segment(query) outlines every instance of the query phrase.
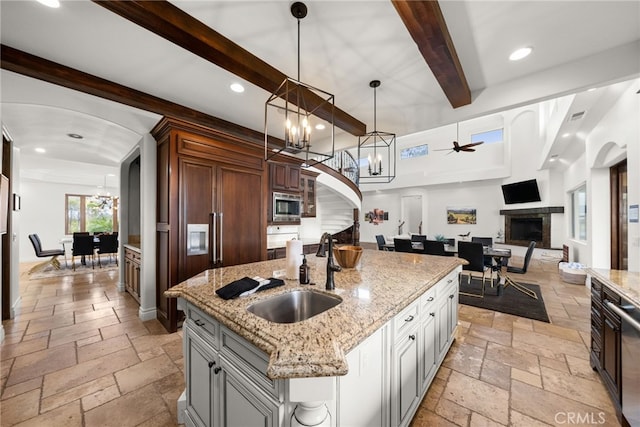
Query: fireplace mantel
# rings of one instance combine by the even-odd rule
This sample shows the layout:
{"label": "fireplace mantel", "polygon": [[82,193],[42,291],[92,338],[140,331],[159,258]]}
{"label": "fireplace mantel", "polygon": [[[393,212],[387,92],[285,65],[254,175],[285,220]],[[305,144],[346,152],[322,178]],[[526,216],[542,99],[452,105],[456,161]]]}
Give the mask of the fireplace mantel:
{"label": "fireplace mantel", "polygon": [[[510,209],[500,210],[500,214],[505,216],[505,243],[520,246],[528,246],[530,240],[536,240],[536,246],[539,248],[551,248],[551,214],[556,213],[564,213],[564,207],[559,206],[557,207],[525,208],[526,209]],[[529,239],[525,239],[517,235],[520,223],[531,220],[531,224],[541,222],[541,228],[531,233],[537,237],[529,237]],[[512,227],[512,221],[516,225]]]}
{"label": "fireplace mantel", "polygon": [[499,211],[500,215],[517,215],[540,214],[564,213],[564,206],[555,206],[553,207],[530,208],[520,209],[504,209]]}

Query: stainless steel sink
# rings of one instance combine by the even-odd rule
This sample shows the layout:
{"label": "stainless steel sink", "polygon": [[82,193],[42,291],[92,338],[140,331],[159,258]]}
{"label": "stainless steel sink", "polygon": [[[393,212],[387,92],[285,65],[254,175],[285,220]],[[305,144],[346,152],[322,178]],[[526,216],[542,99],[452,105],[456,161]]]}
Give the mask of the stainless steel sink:
{"label": "stainless steel sink", "polygon": [[342,303],[342,299],[336,296],[305,290],[300,290],[272,297],[254,304],[247,308],[248,311],[266,320],[277,323],[296,323],[308,319]]}

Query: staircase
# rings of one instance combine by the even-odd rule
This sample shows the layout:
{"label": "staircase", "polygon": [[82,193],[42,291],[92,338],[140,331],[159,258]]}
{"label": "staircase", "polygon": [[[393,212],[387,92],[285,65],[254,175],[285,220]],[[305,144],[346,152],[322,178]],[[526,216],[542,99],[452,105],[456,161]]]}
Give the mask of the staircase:
{"label": "staircase", "polygon": [[320,225],[320,229],[333,234],[353,225],[353,210],[356,206],[340,193],[327,186],[317,183],[316,193],[317,215]]}

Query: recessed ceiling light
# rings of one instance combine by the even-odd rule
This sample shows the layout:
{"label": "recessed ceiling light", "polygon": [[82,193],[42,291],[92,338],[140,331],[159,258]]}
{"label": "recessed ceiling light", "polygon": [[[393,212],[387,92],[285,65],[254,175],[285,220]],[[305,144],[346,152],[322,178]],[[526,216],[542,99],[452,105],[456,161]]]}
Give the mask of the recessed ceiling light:
{"label": "recessed ceiling light", "polygon": [[586,91],[588,92],[592,92],[596,90],[598,88],[593,87],[591,88],[590,88]]}
{"label": "recessed ceiling light", "polygon": [[71,137],[69,138],[79,139],[83,139],[83,136],[79,134],[73,133],[68,133],[67,136]]}
{"label": "recessed ceiling light", "polygon": [[567,138],[572,135],[569,133],[565,133],[563,134],[562,135],[563,138]]}
{"label": "recessed ceiling light", "polygon": [[522,59],[526,57],[531,53],[533,49],[530,47],[524,47],[518,49],[511,53],[510,57],[508,58],[512,61],[517,61]]}
{"label": "recessed ceiling light", "polygon": [[115,174],[110,173],[106,175],[109,177],[115,177]]}
{"label": "recessed ceiling light", "polygon": [[40,3],[46,6],[53,8],[59,8],[60,6],[60,4],[59,0],[36,0]]}
{"label": "recessed ceiling light", "polygon": [[320,123],[315,126],[315,129],[320,130],[321,130],[325,129],[325,125],[321,123]]}
{"label": "recessed ceiling light", "polygon": [[35,151],[38,153],[44,153],[47,151],[43,148],[37,147],[39,148],[35,148],[34,152]]}
{"label": "recessed ceiling light", "polygon": [[230,85],[230,89],[235,92],[237,93],[241,93],[245,90],[243,86],[239,83],[233,83]]}

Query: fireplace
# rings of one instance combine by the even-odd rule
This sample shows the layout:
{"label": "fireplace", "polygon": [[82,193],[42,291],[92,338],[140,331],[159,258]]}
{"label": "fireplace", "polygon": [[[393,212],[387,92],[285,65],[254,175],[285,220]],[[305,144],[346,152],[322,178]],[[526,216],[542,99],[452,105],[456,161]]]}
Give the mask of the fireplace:
{"label": "fireplace", "polygon": [[551,248],[551,213],[564,213],[564,207],[547,207],[545,208],[517,209],[505,210],[501,210],[500,214],[505,216],[505,243],[518,246],[528,246],[531,240],[535,240],[537,248]]}

